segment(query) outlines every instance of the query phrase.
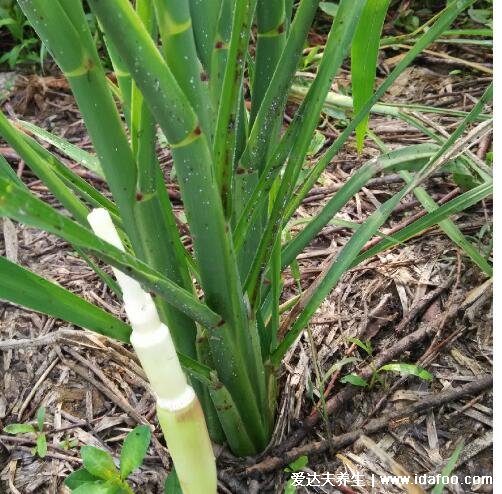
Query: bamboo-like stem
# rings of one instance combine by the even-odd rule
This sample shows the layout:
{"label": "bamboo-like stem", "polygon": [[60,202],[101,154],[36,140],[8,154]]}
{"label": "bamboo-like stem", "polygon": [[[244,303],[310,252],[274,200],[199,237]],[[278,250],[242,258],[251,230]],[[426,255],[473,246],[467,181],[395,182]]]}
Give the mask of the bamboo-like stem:
{"label": "bamboo-like stem", "polygon": [[[265,447],[271,419],[263,416],[259,404],[262,399],[260,390],[265,379],[263,365],[259,366],[251,333],[254,329],[249,327],[233,250],[227,234],[227,228],[217,185],[212,170],[212,158],[207,139],[197,122],[196,117],[177,82],[139,21],[127,0],[117,0],[106,2],[91,0],[90,3],[108,34],[115,42],[123,58],[170,143],[187,216],[191,230],[202,283],[208,306],[223,316],[225,323],[210,339],[211,351],[220,377],[232,394],[258,449]],[[117,13],[121,14],[121,23],[117,26],[116,19]],[[123,36],[124,27],[128,32],[128,37]]]}
{"label": "bamboo-like stem", "polygon": [[252,170],[257,169],[261,171],[265,166],[269,140],[272,131],[275,127],[278,118],[282,118],[287,99],[287,93],[297,69],[306,37],[318,6],[319,0],[301,0],[296,13],[290,33],[279,62],[274,73],[257,114],[249,136],[248,143],[239,163],[244,170]]}
{"label": "bamboo-like stem", "polygon": [[347,52],[360,15],[365,5],[365,0],[342,0],[339,6],[337,15],[331,29],[325,49],[330,54],[326,57],[327,63],[320,65],[317,77],[311,87],[308,95],[298,112],[297,117],[302,119],[302,131],[293,145],[291,151],[291,155],[281,180],[280,186],[265,230],[245,283],[245,287],[249,294],[252,302],[256,300],[257,286],[260,281],[260,272],[263,272],[263,260],[268,257],[277,237],[282,230],[282,219],[285,208],[293,191],[311,141],[311,137],[317,124],[319,114],[332,80],[342,63]]}
{"label": "bamboo-like stem", "polygon": [[[155,194],[145,194],[137,190],[138,178],[138,169],[112,97],[89,31],[81,26],[87,26],[81,3],[57,0],[48,5],[48,0],[36,0],[28,2],[22,0],[20,4],[31,21],[52,52],[69,81],[87,126],[92,141],[100,159],[109,185],[121,215],[126,232],[137,255],[151,264],[153,268],[172,277],[175,282],[183,286],[184,280],[179,273],[180,254],[170,249],[179,242],[176,228],[167,228],[166,218],[152,213],[159,208]],[[171,327],[181,351],[195,357],[195,329],[191,333],[185,329],[186,317],[176,323],[177,316],[163,300],[156,301]],[[40,20],[36,12],[49,11],[53,14],[47,17],[48,21],[57,22],[58,28],[51,29],[51,23]],[[161,243],[153,241],[159,233],[165,238],[171,238],[171,242]],[[153,172],[150,179],[156,181],[157,175]]]}
{"label": "bamboo-like stem", "polygon": [[230,207],[230,190],[232,183],[237,131],[237,121],[239,106],[241,101],[245,59],[250,32],[250,26],[253,18],[257,0],[238,0],[234,8],[231,37],[228,51],[221,95],[218,107],[218,112],[213,150],[215,171],[223,203],[224,209],[228,211]]}
{"label": "bamboo-like stem", "polygon": [[193,27],[193,32],[197,48],[197,52],[200,59],[207,74],[211,75],[211,61],[218,21],[222,0],[189,0],[190,6],[190,11]]}
{"label": "bamboo-like stem", "polygon": [[[141,240],[142,256],[150,265],[188,291],[194,290],[185,259],[185,254],[160,167],[156,154],[156,143],[155,122],[142,94],[135,82],[131,82],[131,146],[138,168],[137,198],[134,209]],[[169,327],[174,329],[173,336],[177,349],[187,355],[196,358],[195,342],[197,330],[194,322],[178,311],[161,302],[156,303],[162,319]],[[154,31],[154,12],[149,0],[137,0],[136,7],[139,17],[150,33]],[[158,242],[152,232],[169,241],[166,243]]]}
{"label": "bamboo-like stem", "polygon": [[264,97],[276,68],[284,47],[286,38],[286,23],[285,0],[278,0],[271,2],[268,0],[258,0],[257,9],[257,34],[256,53],[255,72],[253,84],[251,113],[250,118],[251,125],[253,124]]}
{"label": "bamboo-like stem", "polygon": [[160,34],[162,42],[162,51],[167,64],[179,85],[182,89],[196,114],[201,127],[208,139],[212,139],[211,105],[209,103],[208,77],[199,61],[192,28],[192,22],[189,5],[189,0],[176,0],[175,2],[162,0],[153,0]]}

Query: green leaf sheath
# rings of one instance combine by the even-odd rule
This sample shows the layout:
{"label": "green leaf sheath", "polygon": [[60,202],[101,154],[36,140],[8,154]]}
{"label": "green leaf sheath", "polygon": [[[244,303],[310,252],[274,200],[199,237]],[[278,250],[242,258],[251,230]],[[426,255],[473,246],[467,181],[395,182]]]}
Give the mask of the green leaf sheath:
{"label": "green leaf sheath", "polygon": [[[183,277],[179,270],[179,255],[176,250],[179,246],[176,230],[167,228],[168,219],[153,221],[152,208],[159,207],[154,203],[161,200],[154,194],[150,196],[137,189],[138,182],[143,186],[142,181],[138,181],[138,168],[126,136],[95,49],[80,2],[57,1],[48,6],[46,0],[20,3],[28,17],[42,38],[47,40],[47,44],[69,81],[84,119],[111,191],[116,202],[125,228],[137,255],[165,275],[172,277],[175,283],[183,283]],[[175,341],[183,351],[190,355],[195,355],[195,329],[190,330],[190,326],[160,298],[156,303],[163,319],[170,327]],[[50,9],[52,14],[46,18],[39,13]],[[161,243],[155,240],[160,235],[167,240]],[[51,24],[57,21],[59,28],[51,29]],[[147,198],[148,206],[137,204]],[[151,169],[148,161],[141,164]],[[162,190],[158,189],[156,194],[162,194]]]}
{"label": "green leaf sheath", "polygon": [[269,137],[275,127],[277,119],[282,119],[289,88],[296,72],[306,38],[318,5],[318,0],[301,0],[297,9],[291,30],[278,64],[269,85],[257,114],[251,130],[247,146],[241,157],[239,164],[244,170],[264,170]]}
{"label": "green leaf sheath", "polygon": [[219,14],[222,0],[190,0],[190,11],[193,27],[192,27],[198,55],[207,73],[210,72],[212,52],[215,40]]}
{"label": "green leaf sheath", "polygon": [[233,12],[235,4],[234,0],[220,0],[216,26],[213,41],[211,46],[210,61],[210,89],[211,99],[214,107],[218,108],[222,91],[228,52],[232,32],[233,22]]}
{"label": "green leaf sheath", "polygon": [[257,30],[256,53],[255,73],[253,85],[250,123],[253,124],[266,92],[276,68],[286,41],[286,25],[285,0],[278,0],[274,1],[264,0],[258,0],[257,9]]}
{"label": "green leaf sheath", "polygon": [[[156,128],[153,116],[137,84],[133,81],[131,92],[131,146],[138,168],[138,180],[134,212],[141,245],[141,249],[136,249],[139,256],[155,269],[189,292],[194,290],[185,257],[186,253],[180,238],[176,221],[164,182],[164,179],[156,153]],[[192,358],[196,357],[195,343],[197,330],[194,322],[181,312],[159,300],[156,304],[161,318],[170,328],[177,349]],[[140,0],[136,4],[138,15],[146,29],[153,33],[155,16],[150,1]]]}
{"label": "green leaf sheath", "polygon": [[224,208],[227,212],[227,217],[231,206],[230,193],[234,168],[234,157],[237,140],[238,111],[242,102],[242,87],[244,72],[245,60],[249,38],[251,25],[256,5],[256,0],[237,0],[234,9],[231,35],[227,53],[221,95],[219,100],[218,111],[213,151],[215,171]]}
{"label": "green leaf sheath", "polygon": [[[208,306],[223,317],[225,324],[210,339],[212,351],[220,359],[214,363],[222,380],[239,403],[248,405],[241,413],[246,417],[250,428],[254,428],[256,442],[263,447],[267,433],[258,407],[249,400],[249,396],[260,396],[260,392],[256,389],[264,379],[261,375],[263,371],[257,368],[246,315],[234,253],[227,234],[227,229],[217,185],[213,172],[212,158],[207,138],[198,124],[195,114],[171,72],[127,0],[114,0],[109,2],[89,1],[108,35],[113,39],[132,75],[170,143],[188,221],[190,226],[202,284]],[[122,19],[120,24],[115,22],[117,14]],[[123,37],[123,29],[127,29],[129,36]],[[228,350],[223,358],[222,346]]]}
{"label": "green leaf sheath", "polygon": [[126,122],[130,127],[131,119],[132,80],[130,72],[123,62],[115,47],[105,34],[103,34],[104,41],[110,58],[117,81],[118,87],[120,91],[123,112]]}
{"label": "green leaf sheath", "polygon": [[43,278],[0,256],[0,271],[2,275],[0,283],[0,298],[45,314],[68,321],[79,326],[128,343],[131,331],[130,327],[110,314],[59,286]]}
{"label": "green leaf sheath", "polygon": [[246,279],[245,287],[250,295],[251,302],[256,299],[256,289],[259,284],[265,261],[269,256],[276,238],[282,229],[282,220],[286,206],[294,188],[310,144],[313,133],[318,121],[318,117],[332,80],[342,63],[347,52],[360,15],[363,9],[365,0],[343,0],[340,4],[336,18],[332,26],[326,47],[327,56],[321,64],[316,78],[310,89],[309,94],[298,111],[296,118],[301,119],[301,130],[297,140],[293,144],[290,157],[281,181],[266,228],[262,236],[260,244],[249,273]]}
{"label": "green leaf sheath", "polygon": [[[357,114],[362,108],[364,104],[372,96],[379,48],[379,42],[382,29],[390,2],[390,0],[368,0],[365,6],[352,42],[351,63],[351,72],[352,94],[354,101],[354,112]],[[363,147],[369,117],[367,114],[362,121],[356,128],[356,139],[358,151],[361,152]]]}
{"label": "green leaf sheath", "polygon": [[[90,34],[80,2],[72,2],[57,0],[20,0],[19,4],[44,43],[57,61],[69,82],[83,116],[92,141],[97,153],[108,183],[119,209],[128,234],[132,241],[136,240],[134,230],[135,223],[132,210],[135,194],[137,174],[136,166],[123,128]],[[109,146],[112,141],[115,146]]]}
{"label": "green leaf sheath", "polygon": [[162,0],[153,0],[160,34],[162,42],[162,51],[165,59],[173,75],[190,103],[198,118],[199,124],[206,135],[211,139],[212,134],[211,109],[209,102],[208,78],[198,58],[192,27],[190,12],[189,0],[166,1]]}

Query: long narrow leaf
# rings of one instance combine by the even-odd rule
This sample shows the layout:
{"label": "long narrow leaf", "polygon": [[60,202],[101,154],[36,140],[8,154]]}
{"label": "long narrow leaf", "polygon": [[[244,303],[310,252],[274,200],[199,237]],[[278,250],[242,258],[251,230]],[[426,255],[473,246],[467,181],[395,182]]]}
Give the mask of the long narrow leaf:
{"label": "long narrow leaf", "polygon": [[437,38],[453,21],[458,15],[461,12],[473,4],[475,0],[459,0],[449,4],[439,16],[434,24],[430,27],[410,50],[406,54],[366,103],[359,113],[357,113],[346,128],[324,154],[315,166],[313,167],[297,190],[287,209],[287,218],[291,217],[294,212],[309,191],[336,154],[342,147],[356,127],[365,117],[374,105],[376,104],[395,81],[400,74],[408,67],[418,54]]}
{"label": "long narrow leaf", "polygon": [[136,279],[147,289],[163,297],[175,307],[207,327],[215,327],[221,323],[221,317],[197,300],[193,295],[159,274],[145,264],[132,256],[117,249],[97,237],[88,230],[56,211],[46,204],[30,195],[27,191],[13,185],[4,179],[0,177],[0,215],[10,217],[16,220],[52,233],[93,254],[98,258],[119,269]]}
{"label": "long narrow leaf", "polygon": [[[351,73],[352,93],[354,101],[354,110],[356,114],[361,110],[365,102],[370,99],[372,93],[378,56],[379,44],[380,37],[387,10],[391,0],[367,0],[352,43],[351,64]],[[362,150],[369,117],[366,115],[362,122],[356,127],[356,138],[358,151],[361,152]]]}
{"label": "long narrow leaf", "polygon": [[492,193],[493,187],[491,183],[486,183],[464,193],[439,207],[391,236],[381,240],[378,244],[357,256],[351,266],[355,266],[367,259],[394,246],[406,241],[421,233],[425,230],[441,222],[450,216],[466,209],[486,198]]}
{"label": "long narrow leaf", "polygon": [[72,323],[82,327],[121,341],[128,342],[131,331],[129,326],[110,314],[59,286],[43,278],[0,256],[0,298],[28,308]]}

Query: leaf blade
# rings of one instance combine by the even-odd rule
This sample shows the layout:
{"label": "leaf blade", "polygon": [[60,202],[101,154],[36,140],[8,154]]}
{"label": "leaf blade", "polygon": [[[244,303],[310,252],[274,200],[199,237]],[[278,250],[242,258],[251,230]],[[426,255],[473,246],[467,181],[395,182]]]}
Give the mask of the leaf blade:
{"label": "leaf blade", "polygon": [[151,433],[150,428],[146,425],[139,425],[129,432],[125,440],[121,451],[120,460],[120,474],[122,479],[124,479],[137,468],[141,465],[150,443],[151,437]]}
{"label": "leaf blade", "polygon": [[[391,0],[368,0],[366,4],[361,17],[353,40],[351,57],[352,91],[354,102],[354,113],[359,113],[363,106],[372,95],[375,78],[375,73],[378,57],[380,36],[385,18]],[[357,149],[359,153],[363,150],[364,139],[368,125],[369,116],[368,113],[356,127],[356,135]]]}

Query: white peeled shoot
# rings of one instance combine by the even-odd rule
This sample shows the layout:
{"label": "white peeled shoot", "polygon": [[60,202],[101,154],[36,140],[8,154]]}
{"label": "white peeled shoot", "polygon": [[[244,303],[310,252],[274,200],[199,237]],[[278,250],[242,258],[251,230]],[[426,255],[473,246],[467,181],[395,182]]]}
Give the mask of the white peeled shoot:
{"label": "white peeled shoot", "polygon": [[[184,494],[216,494],[217,485],[215,459],[201,406],[182,369],[168,327],[160,321],[156,307],[150,295],[142,289],[139,283],[117,269],[112,268],[123,294],[124,306],[132,328],[131,341],[157,399],[157,414]],[[96,235],[119,249],[124,250],[123,245],[107,210],[100,208],[92,211],[88,216],[88,221]]]}

